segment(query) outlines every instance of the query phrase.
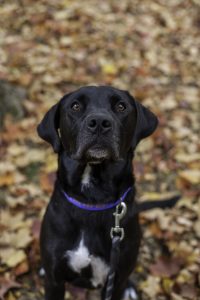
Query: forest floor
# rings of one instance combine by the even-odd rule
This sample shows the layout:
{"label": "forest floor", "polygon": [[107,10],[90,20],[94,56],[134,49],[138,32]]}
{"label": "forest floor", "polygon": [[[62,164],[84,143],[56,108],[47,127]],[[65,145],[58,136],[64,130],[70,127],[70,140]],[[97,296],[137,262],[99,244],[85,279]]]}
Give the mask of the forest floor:
{"label": "forest floor", "polygon": [[[196,0],[163,0],[149,1],[145,0],[101,1],[44,0],[38,1],[31,0],[5,1],[0,0],[0,80],[2,84],[8,83],[22,89],[23,99],[7,108],[9,100],[2,105],[5,113],[1,115],[0,161],[0,203],[1,209],[0,232],[0,299],[13,300],[43,300],[43,279],[38,272],[41,268],[38,242],[41,221],[53,187],[57,165],[56,156],[47,144],[43,143],[36,134],[36,127],[46,111],[66,93],[84,85],[101,84],[109,84],[127,90],[145,105],[151,108],[159,118],[159,126],[154,135],[141,143],[138,148],[133,162],[138,192],[138,201],[162,199],[175,194],[182,194],[181,201],[172,209],[162,210],[158,209],[143,213],[139,216],[143,232],[143,239],[137,266],[132,276],[144,300],[163,300],[200,299],[200,202],[198,186],[200,182],[200,147],[199,143],[200,87],[200,61],[199,57],[200,3]],[[85,300],[89,297],[85,291],[69,287],[65,299]]]}

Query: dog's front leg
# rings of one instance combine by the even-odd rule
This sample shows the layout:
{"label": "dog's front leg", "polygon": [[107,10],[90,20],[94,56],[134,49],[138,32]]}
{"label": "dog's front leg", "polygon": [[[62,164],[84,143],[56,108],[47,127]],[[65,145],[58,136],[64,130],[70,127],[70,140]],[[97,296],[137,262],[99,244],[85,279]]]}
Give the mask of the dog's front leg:
{"label": "dog's front leg", "polygon": [[45,278],[45,300],[64,300],[65,288],[65,287],[64,283],[62,283],[56,284],[52,282],[52,281],[47,278]]}
{"label": "dog's front leg", "polygon": [[[131,281],[128,280],[124,283],[115,283],[113,290],[112,296],[111,300],[138,300],[140,299],[137,293],[136,292],[135,288]],[[105,287],[102,292],[101,299],[104,300],[105,300]]]}
{"label": "dog's front leg", "polygon": [[[126,284],[116,284],[116,281],[113,288],[112,296],[111,300],[123,300],[124,291],[126,286]],[[101,296],[101,300],[105,300],[105,288],[107,287],[103,288]]]}

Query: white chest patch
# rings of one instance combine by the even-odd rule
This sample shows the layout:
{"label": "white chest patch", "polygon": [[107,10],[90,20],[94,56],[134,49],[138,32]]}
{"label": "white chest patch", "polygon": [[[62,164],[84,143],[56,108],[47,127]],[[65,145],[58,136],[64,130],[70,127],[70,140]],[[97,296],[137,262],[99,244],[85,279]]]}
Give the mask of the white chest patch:
{"label": "white chest patch", "polygon": [[78,248],[74,250],[67,251],[66,255],[69,259],[69,265],[75,272],[80,273],[82,269],[86,267],[91,263],[91,259],[89,256],[89,252],[87,248],[84,244],[84,240],[83,237],[82,237],[80,242]]}
{"label": "white chest patch", "polygon": [[101,258],[93,256],[90,257],[92,257],[92,261],[91,261],[93,277],[91,280],[91,282],[94,287],[98,287],[99,285],[103,285],[105,282],[109,271],[109,267],[108,266]]}
{"label": "white chest patch", "polygon": [[81,184],[82,184],[82,188],[86,188],[84,187],[88,188],[90,184],[91,167],[89,164],[87,164],[84,171],[82,175]]}
{"label": "white chest patch", "polygon": [[80,274],[82,269],[90,265],[91,265],[92,271],[92,277],[90,281],[94,288],[104,284],[108,274],[109,268],[107,264],[99,257],[90,254],[88,249],[85,245],[84,243],[84,239],[83,235],[78,246],[76,249],[67,251],[65,255],[69,259],[68,263],[71,269]]}

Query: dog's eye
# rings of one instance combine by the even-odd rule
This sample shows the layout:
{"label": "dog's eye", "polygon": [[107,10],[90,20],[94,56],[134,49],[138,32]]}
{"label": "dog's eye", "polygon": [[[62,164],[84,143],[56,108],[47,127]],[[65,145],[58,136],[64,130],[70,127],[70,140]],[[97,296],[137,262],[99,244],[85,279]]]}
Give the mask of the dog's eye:
{"label": "dog's eye", "polygon": [[120,102],[116,104],[115,108],[117,112],[123,112],[126,108],[126,106],[124,102]]}
{"label": "dog's eye", "polygon": [[81,105],[76,101],[72,103],[71,108],[74,112],[79,112],[81,108]]}

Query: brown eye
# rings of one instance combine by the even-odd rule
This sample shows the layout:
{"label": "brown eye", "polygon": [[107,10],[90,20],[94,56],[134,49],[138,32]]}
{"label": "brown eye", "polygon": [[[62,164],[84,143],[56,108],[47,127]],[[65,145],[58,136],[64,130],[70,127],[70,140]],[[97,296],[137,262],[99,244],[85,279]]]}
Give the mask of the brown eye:
{"label": "brown eye", "polygon": [[81,108],[81,106],[78,102],[74,102],[73,104],[72,102],[71,109],[75,112],[79,112]]}
{"label": "brown eye", "polygon": [[126,108],[126,107],[125,103],[121,102],[119,102],[116,106],[116,111],[119,112],[123,112]]}

